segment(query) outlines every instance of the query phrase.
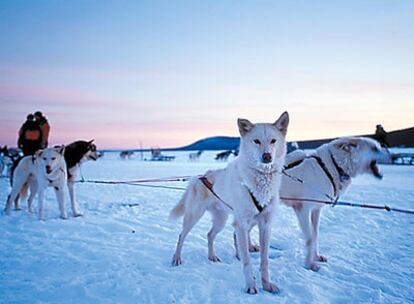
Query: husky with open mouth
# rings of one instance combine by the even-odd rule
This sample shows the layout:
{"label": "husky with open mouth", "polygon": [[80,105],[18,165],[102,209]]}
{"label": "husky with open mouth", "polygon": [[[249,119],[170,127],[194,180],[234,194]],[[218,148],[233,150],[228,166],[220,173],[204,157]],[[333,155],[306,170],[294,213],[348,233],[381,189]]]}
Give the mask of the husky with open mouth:
{"label": "husky with open mouth", "polygon": [[285,175],[283,175],[280,192],[281,202],[293,208],[298,219],[300,227],[304,235],[306,256],[305,261],[305,267],[317,272],[321,266],[317,262],[327,262],[327,258],[319,254],[318,243],[319,227],[321,210],[324,205],[319,203],[313,203],[302,199],[308,199],[334,202],[344,193],[351,183],[353,178],[361,174],[368,173],[381,180],[382,176],[377,165],[378,161],[386,162],[391,160],[391,156],[387,149],[382,148],[378,142],[370,138],[358,137],[342,137],[321,146],[308,156],[303,150],[297,150],[287,155],[285,167]]}

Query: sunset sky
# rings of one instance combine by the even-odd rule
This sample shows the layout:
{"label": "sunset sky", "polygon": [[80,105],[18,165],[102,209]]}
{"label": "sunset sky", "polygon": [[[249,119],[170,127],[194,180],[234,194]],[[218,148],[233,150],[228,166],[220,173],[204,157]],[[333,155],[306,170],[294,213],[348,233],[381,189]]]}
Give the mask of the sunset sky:
{"label": "sunset sky", "polygon": [[236,118],[241,117],[255,121],[273,121],[286,109],[291,117],[288,140],[310,139],[373,132],[376,124],[382,123],[386,130],[390,130],[414,126],[414,1],[382,0],[335,1],[39,1],[1,0],[0,8],[0,144],[16,145],[18,130],[28,113],[39,110],[45,113],[52,125],[50,143],[67,143],[79,139],[95,139],[99,148],[136,148],[142,140],[144,147],[171,147],[185,145],[204,137],[219,135],[238,136]]}

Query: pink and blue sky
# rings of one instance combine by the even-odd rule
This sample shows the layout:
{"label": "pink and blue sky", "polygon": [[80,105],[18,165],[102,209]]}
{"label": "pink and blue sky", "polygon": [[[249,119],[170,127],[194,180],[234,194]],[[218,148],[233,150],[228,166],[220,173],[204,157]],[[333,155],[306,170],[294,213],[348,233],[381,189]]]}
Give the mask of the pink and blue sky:
{"label": "pink and blue sky", "polygon": [[185,145],[204,137],[219,135],[238,136],[236,118],[242,117],[257,121],[274,121],[284,109],[290,111],[291,121],[288,138],[292,140],[321,138],[373,132],[376,124],[381,123],[388,130],[414,126],[414,1],[382,0],[336,1],[94,1],[36,1],[2,0],[0,4],[0,143],[15,146],[18,130],[28,113],[39,110],[45,113],[52,125],[50,143],[67,143],[79,139],[95,139],[100,148],[122,148],[139,147],[140,140],[145,147],[157,146],[168,147]]}

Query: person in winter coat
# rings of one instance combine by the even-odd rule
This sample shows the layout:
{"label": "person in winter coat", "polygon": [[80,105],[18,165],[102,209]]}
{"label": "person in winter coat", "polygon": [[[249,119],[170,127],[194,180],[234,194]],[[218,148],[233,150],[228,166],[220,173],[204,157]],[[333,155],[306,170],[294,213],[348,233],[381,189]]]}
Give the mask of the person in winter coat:
{"label": "person in winter coat", "polygon": [[42,131],[38,123],[34,119],[34,115],[29,114],[25,123],[21,127],[19,131],[18,143],[18,147],[23,151],[24,156],[30,155],[34,155],[34,153],[42,147]]}
{"label": "person in winter coat", "polygon": [[390,145],[387,138],[388,137],[388,133],[386,132],[381,124],[378,124],[376,127],[376,131],[374,137],[381,145],[381,146],[386,148],[390,147]]}
{"label": "person in winter coat", "polygon": [[50,125],[48,121],[44,115],[39,111],[38,111],[34,113],[35,120],[38,122],[42,131],[42,141],[41,145],[42,149],[47,148],[48,146],[48,142],[50,130]]}

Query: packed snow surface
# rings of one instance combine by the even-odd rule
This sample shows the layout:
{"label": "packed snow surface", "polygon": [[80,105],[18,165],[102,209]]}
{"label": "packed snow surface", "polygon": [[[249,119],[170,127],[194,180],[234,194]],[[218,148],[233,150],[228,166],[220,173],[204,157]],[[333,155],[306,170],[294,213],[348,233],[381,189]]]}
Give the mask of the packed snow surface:
{"label": "packed snow surface", "polygon": [[[22,204],[22,211],[13,211],[11,216],[0,215],[0,303],[271,303],[414,303],[414,215],[345,207],[324,208],[320,230],[320,251],[329,261],[316,273],[303,268],[303,241],[293,210],[279,205],[273,226],[270,254],[270,271],[272,279],[281,289],[280,294],[271,294],[260,289],[258,295],[246,295],[241,263],[234,257],[231,220],[216,240],[216,252],[223,262],[213,263],[207,259],[207,233],[210,227],[210,220],[207,213],[186,238],[183,251],[183,265],[176,267],[170,265],[182,222],[170,222],[167,216],[182,194],[180,190],[122,185],[76,184],[79,207],[85,216],[61,220],[52,188],[47,191],[45,221],[38,221],[36,215],[28,213],[26,203]],[[173,162],[159,162],[141,161],[139,155],[130,160],[121,160],[116,153],[108,153],[96,162],[85,163],[81,169],[86,180],[125,180],[202,174],[208,169],[223,168],[227,163],[214,161],[214,152],[204,153],[198,162],[188,161],[188,152],[177,152]],[[414,210],[414,166],[395,166],[383,165],[384,180],[380,181],[370,176],[359,176],[341,199],[347,201],[382,204]],[[0,201],[4,204],[10,188],[8,179],[0,178]],[[260,288],[259,253],[251,253],[252,261],[257,283]],[[157,185],[185,187],[185,182],[157,183]],[[257,230],[253,230],[253,240],[257,242]],[[69,212],[68,198],[65,202]]]}

